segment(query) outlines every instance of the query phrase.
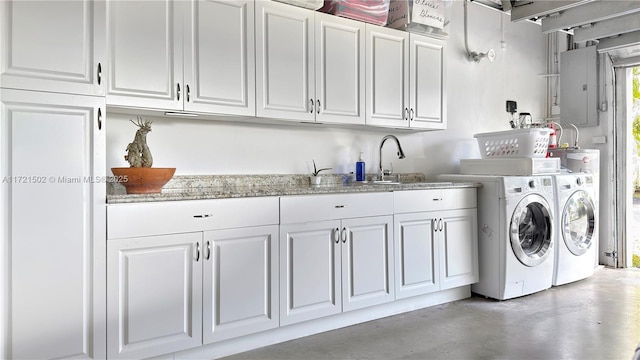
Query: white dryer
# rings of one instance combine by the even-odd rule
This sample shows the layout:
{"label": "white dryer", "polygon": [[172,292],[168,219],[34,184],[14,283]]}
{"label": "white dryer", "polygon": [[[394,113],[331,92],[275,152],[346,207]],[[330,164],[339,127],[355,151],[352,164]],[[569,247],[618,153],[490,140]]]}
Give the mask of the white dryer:
{"label": "white dryer", "polygon": [[597,220],[598,213],[595,203],[596,185],[592,174],[580,173],[555,175],[554,179],[556,195],[556,212],[557,216],[555,229],[557,242],[556,247],[554,272],[552,285],[561,285],[586,278],[593,274],[597,243],[598,239]]}
{"label": "white dryer", "polygon": [[503,300],[531,294],[551,287],[554,267],[554,243],[553,239],[554,215],[554,193],[552,176],[502,176],[480,175],[443,175],[438,178],[453,181],[477,182],[482,185],[478,190],[478,216],[479,282],[471,286],[473,292],[496,299]]}

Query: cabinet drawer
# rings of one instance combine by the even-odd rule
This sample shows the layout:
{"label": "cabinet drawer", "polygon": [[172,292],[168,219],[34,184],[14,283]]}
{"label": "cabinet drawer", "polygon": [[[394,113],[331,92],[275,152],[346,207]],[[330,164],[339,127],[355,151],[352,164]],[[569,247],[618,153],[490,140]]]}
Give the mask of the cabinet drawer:
{"label": "cabinet drawer", "polygon": [[405,213],[427,211],[472,208],[477,207],[476,188],[463,188],[461,189],[440,189],[420,190],[402,191],[394,192],[394,213]]}
{"label": "cabinet drawer", "polygon": [[282,197],[280,201],[281,211],[281,224],[349,218],[388,215],[393,214],[393,193],[389,192],[383,193],[353,194],[318,195],[294,196]]}
{"label": "cabinet drawer", "polygon": [[279,206],[278,197],[261,197],[255,198],[203,200],[122,204],[115,204],[107,206],[107,235],[109,239],[187,232],[254,226],[278,224]]}

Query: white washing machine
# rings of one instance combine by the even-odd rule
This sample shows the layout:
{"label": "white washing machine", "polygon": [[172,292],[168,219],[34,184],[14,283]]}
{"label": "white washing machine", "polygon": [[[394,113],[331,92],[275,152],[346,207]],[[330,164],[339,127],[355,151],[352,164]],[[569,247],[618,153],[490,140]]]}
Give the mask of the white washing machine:
{"label": "white washing machine", "polygon": [[552,284],[554,265],[554,193],[552,176],[502,176],[480,175],[441,175],[440,179],[452,181],[476,182],[482,185],[478,190],[478,216],[479,282],[472,285],[472,291],[485,296],[501,300],[527,295],[550,288]]}
{"label": "white washing machine", "polygon": [[598,211],[595,205],[596,182],[591,174],[579,173],[554,175],[556,203],[556,236],[555,265],[552,285],[560,285],[583,279],[592,275],[594,271],[594,264],[598,239],[597,220]]}

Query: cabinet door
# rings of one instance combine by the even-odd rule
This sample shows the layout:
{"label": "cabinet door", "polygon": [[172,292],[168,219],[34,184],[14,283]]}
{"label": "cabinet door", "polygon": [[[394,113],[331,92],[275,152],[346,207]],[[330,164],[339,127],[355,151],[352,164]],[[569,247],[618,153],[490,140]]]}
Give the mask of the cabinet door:
{"label": "cabinet door", "polygon": [[92,95],[104,95],[103,79],[100,74],[104,65],[105,47],[105,20],[104,1],[8,1],[0,1],[0,87],[55,92]]}
{"label": "cabinet door", "polygon": [[317,12],[315,16],[315,21],[316,91],[316,120],[322,122],[354,124],[365,124],[364,102],[365,80],[365,27],[364,23]]}
{"label": "cabinet door", "polygon": [[4,230],[0,239],[4,245],[0,248],[0,270],[8,283],[2,282],[1,293],[8,301],[1,311],[0,320],[9,340],[6,354],[0,354],[0,358],[27,359],[58,358],[104,358],[106,342],[105,225],[105,164],[104,160],[105,138],[101,115],[104,111],[104,98],[4,89],[0,91],[0,144],[2,184],[0,195],[0,225]]}
{"label": "cabinet door", "polygon": [[445,62],[444,41],[417,35],[411,33],[410,40],[410,128],[446,129],[446,117]]}
{"label": "cabinet door", "polygon": [[309,10],[288,5],[269,1],[256,1],[256,37],[257,41],[256,52],[256,87],[257,107],[256,112],[258,117],[271,117],[304,121],[315,121],[315,89],[314,38],[314,12]]}
{"label": "cabinet door", "polygon": [[418,213],[398,214],[394,216],[395,270],[396,298],[399,299],[434,292],[440,290],[439,277],[439,245],[436,238],[437,212],[420,212]]}
{"label": "cabinet door", "polygon": [[453,210],[440,213],[443,225],[439,229],[440,237],[442,238],[440,254],[441,270],[440,277],[442,290],[455,287],[472,284],[479,281],[478,258],[477,209],[466,209],[464,210]]}
{"label": "cabinet door", "polygon": [[278,225],[205,232],[204,267],[203,343],[208,343],[240,336],[278,327],[279,323],[278,282]]}
{"label": "cabinet door", "polygon": [[343,312],[389,302],[394,300],[393,285],[393,243],[390,230],[393,222],[392,216],[382,216],[382,217],[347,219],[342,221],[342,231],[346,233],[342,235],[342,278]]}
{"label": "cabinet door", "polygon": [[340,221],[324,221],[280,226],[280,325],[286,325],[342,312],[341,280],[340,276],[341,268]]}
{"label": "cabinet door", "polygon": [[254,28],[254,1],[216,0],[194,1],[190,2],[184,36],[184,71],[185,81],[184,108],[191,111],[240,115],[255,116],[255,59]]}
{"label": "cabinet door", "polygon": [[366,123],[370,125],[401,127],[409,127],[409,33],[367,24],[366,29],[366,106],[367,110]]}
{"label": "cabinet door", "polygon": [[107,35],[109,62],[107,100],[108,105],[154,108],[159,109],[182,110],[184,93],[182,56],[183,52],[182,45],[183,9],[187,2],[170,0],[154,1],[131,0],[133,1],[107,1],[108,20]]}
{"label": "cabinet door", "polygon": [[146,358],[182,350],[201,345],[202,341],[202,241],[202,233],[182,233],[180,234],[111,240],[107,243],[108,261],[108,286],[107,290],[108,304],[108,358],[115,359]]}

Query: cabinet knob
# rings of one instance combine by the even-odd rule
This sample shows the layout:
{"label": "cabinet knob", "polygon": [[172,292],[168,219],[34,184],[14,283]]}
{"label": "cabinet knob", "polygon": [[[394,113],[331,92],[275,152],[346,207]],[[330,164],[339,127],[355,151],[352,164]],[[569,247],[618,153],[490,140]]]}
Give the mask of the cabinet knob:
{"label": "cabinet knob", "polygon": [[207,251],[205,256],[205,260],[209,260],[211,255],[211,246],[210,241],[207,241],[206,244],[206,249]]}
{"label": "cabinet knob", "polygon": [[100,85],[101,85],[102,71],[101,63],[98,63],[97,66],[97,84]]}

